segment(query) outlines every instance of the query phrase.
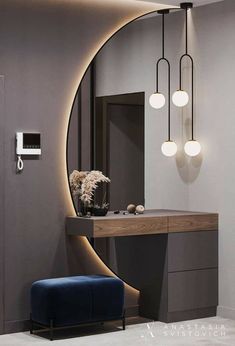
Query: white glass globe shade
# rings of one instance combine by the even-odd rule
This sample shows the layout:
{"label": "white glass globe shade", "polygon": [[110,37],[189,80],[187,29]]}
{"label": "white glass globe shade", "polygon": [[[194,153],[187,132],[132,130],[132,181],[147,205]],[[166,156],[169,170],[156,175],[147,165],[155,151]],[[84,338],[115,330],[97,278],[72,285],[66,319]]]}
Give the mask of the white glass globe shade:
{"label": "white glass globe shade", "polygon": [[171,141],[167,141],[162,144],[161,149],[162,152],[165,156],[170,157],[175,155],[177,151],[177,146],[175,142]]}
{"label": "white glass globe shade", "polygon": [[165,96],[161,93],[155,93],[150,96],[149,101],[150,104],[153,108],[158,109],[162,108],[165,104]]}
{"label": "white glass globe shade", "polygon": [[201,150],[201,146],[200,143],[194,140],[193,140],[186,142],[186,143],[184,147],[185,153],[189,156],[193,157],[198,155],[199,154]]}
{"label": "white glass globe shade", "polygon": [[189,97],[187,92],[182,90],[177,90],[172,96],[172,100],[175,106],[176,105],[178,107],[183,107],[187,105],[189,101]]}

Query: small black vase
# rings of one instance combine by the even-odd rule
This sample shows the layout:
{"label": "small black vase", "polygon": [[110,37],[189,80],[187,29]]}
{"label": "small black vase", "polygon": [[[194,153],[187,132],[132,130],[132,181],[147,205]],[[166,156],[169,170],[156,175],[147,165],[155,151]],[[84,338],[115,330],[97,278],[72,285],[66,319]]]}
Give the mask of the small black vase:
{"label": "small black vase", "polygon": [[91,215],[91,210],[92,208],[87,204],[80,201],[79,202],[79,216],[84,217],[90,217]]}
{"label": "small black vase", "polygon": [[96,216],[106,216],[107,212],[108,212],[108,208],[95,208],[94,206],[93,211],[93,215]]}

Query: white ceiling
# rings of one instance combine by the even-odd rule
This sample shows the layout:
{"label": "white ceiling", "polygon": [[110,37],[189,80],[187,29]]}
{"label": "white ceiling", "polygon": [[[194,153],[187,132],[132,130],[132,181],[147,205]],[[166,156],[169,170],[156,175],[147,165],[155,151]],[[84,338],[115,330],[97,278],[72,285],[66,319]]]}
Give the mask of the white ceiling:
{"label": "white ceiling", "polygon": [[[181,2],[185,2],[184,0],[180,1],[182,0],[136,0],[139,1],[150,2],[154,3],[158,3],[170,5],[174,5],[179,6],[179,5]],[[222,0],[193,0],[189,2],[192,2],[195,7],[204,5],[217,2],[224,1]]]}

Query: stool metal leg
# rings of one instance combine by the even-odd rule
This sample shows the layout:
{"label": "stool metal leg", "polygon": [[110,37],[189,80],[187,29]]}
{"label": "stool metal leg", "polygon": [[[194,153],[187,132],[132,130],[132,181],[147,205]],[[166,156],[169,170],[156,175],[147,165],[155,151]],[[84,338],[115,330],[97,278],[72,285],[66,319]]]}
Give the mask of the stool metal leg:
{"label": "stool metal leg", "polygon": [[125,319],[125,309],[124,311],[122,321],[122,325],[124,331],[126,326]]}
{"label": "stool metal leg", "polygon": [[33,334],[33,326],[32,313],[30,313],[30,334]]}
{"label": "stool metal leg", "polygon": [[50,320],[50,341],[53,341],[54,332],[53,334],[54,331],[53,328],[53,320]]}

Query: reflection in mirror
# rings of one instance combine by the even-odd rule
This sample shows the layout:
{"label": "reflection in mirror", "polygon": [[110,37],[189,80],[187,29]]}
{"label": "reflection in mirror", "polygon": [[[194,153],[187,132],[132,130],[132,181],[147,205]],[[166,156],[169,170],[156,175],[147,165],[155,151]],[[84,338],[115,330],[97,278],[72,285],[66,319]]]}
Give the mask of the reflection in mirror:
{"label": "reflection in mirror", "polygon": [[[129,203],[142,204],[149,208],[186,209],[188,196],[187,187],[179,177],[178,170],[174,160],[166,159],[161,152],[161,145],[165,140],[167,129],[167,110],[156,111],[149,104],[148,100],[155,87],[155,66],[157,58],[161,55],[161,17],[155,17],[135,21],[123,29],[117,34],[104,46],[90,66],[80,86],[72,109],[69,129],[67,154],[69,174],[74,170],[88,170],[95,169],[100,170],[107,176],[111,178],[111,183],[100,189],[95,197],[100,201],[105,192],[110,206],[110,210],[120,209],[124,211]],[[157,262],[157,245],[152,236],[134,236],[103,239],[95,239],[95,249],[105,263],[117,274],[128,283],[137,288],[141,288],[147,282],[151,282],[151,263]],[[172,15],[167,16],[168,23],[166,33],[167,43],[172,34],[171,45],[166,45],[166,52],[170,59],[176,59],[175,53],[180,51],[182,28],[181,13],[172,21]],[[172,134],[179,145],[179,138],[182,138],[182,129],[179,125],[179,116],[176,109],[172,107]],[[167,71],[163,68],[159,77],[162,93],[167,94],[166,75]],[[178,68],[172,76],[172,89],[178,81]]]}

